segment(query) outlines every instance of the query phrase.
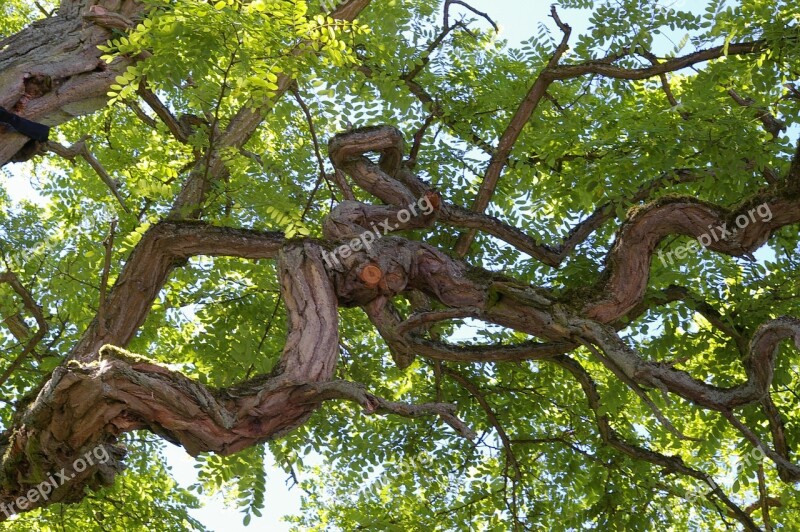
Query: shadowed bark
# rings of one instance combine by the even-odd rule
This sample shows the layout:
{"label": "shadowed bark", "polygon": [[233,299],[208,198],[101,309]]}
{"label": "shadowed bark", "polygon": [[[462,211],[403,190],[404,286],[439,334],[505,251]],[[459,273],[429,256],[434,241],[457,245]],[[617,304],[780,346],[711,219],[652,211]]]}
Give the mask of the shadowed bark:
{"label": "shadowed bark", "polygon": [[[38,21],[21,32],[0,41],[0,106],[28,119],[50,126],[58,125],[74,118],[94,112],[106,104],[108,91],[115,78],[132,63],[131,59],[119,58],[109,65],[99,58],[104,54],[96,46],[107,43],[114,29],[124,29],[143,13],[145,5],[133,0],[105,0],[84,2],[64,0],[54,16]],[[0,167],[11,160],[24,160],[33,155],[38,147],[30,145],[30,139],[18,133],[0,127]]]}

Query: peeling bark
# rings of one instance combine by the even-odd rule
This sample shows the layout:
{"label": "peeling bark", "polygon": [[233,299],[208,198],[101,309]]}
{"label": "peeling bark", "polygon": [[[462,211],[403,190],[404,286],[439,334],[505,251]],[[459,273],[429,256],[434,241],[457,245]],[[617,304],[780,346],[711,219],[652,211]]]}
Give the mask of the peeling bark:
{"label": "peeling bark", "polygon": [[[54,16],[38,21],[17,34],[0,41],[0,105],[25,118],[51,126],[58,125],[76,117],[92,113],[105,105],[109,88],[115,78],[133,62],[129,59],[119,59],[109,65],[99,58],[103,53],[96,47],[109,41],[112,28],[118,28],[121,21],[135,19],[143,13],[144,5],[134,0],[92,0],[85,2],[71,0],[62,2]],[[29,142],[28,137],[0,128],[0,167],[13,159],[25,158],[16,154]],[[107,12],[106,16],[99,16],[101,10]]]}

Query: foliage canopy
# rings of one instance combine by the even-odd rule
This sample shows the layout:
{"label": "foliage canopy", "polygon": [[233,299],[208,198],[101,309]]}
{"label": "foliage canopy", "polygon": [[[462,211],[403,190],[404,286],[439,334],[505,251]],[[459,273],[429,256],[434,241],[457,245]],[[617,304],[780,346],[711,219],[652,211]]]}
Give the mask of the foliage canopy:
{"label": "foliage canopy", "polygon": [[[436,223],[396,233],[470,264],[468,282],[490,284],[482,305],[457,305],[432,290],[405,289],[390,297],[401,319],[432,315],[406,344],[382,327],[371,302],[340,306],[337,379],[365,384],[370,394],[398,404],[454,404],[459,418],[478,435],[470,441],[435,416],[405,416],[402,407],[381,406],[386,415],[365,416],[353,402],[327,401],[292,432],[229,455],[200,454],[201,481],[193,492],[177,487],[162,462],[163,438],[189,445],[170,428],[149,420],[132,433],[116,419],[87,441],[124,441],[127,470],[112,484],[78,502],[32,510],[1,526],[34,530],[204,529],[187,514],[201,493],[223,490],[248,521],[269,503],[263,468],[266,453],[302,480],[303,514],[291,518],[298,529],[454,530],[561,529],[725,529],[731,522],[752,530],[800,523],[795,452],[800,436],[800,327],[798,302],[800,171],[796,126],[800,107],[800,18],[795,2],[780,0],[715,1],[682,6],[642,0],[562,0],[519,47],[499,40],[487,15],[457,1],[349,0],[328,14],[325,6],[301,0],[154,0],[113,2],[55,3],[6,0],[0,22],[0,103],[52,126],[51,143],[12,154],[26,163],[2,168],[10,182],[28,177],[36,195],[24,202],[4,182],[0,197],[2,397],[0,495],[16,495],[42,452],[26,439],[25,461],[15,454],[28,407],[42,399],[42,387],[62,368],[90,368],[102,343],[118,344],[213,390],[230,390],[242,381],[276,373],[292,321],[287,319],[285,273],[276,261],[214,240],[209,252],[182,254],[139,315],[139,300],[112,310],[105,304],[131,284],[151,281],[122,271],[166,219],[190,235],[193,228],[248,228],[229,238],[286,238],[330,247],[335,240],[322,227],[344,199],[399,206],[368,187],[352,161],[330,162],[327,142],[340,132],[361,134],[365,125],[392,124],[406,137],[406,164],[443,203]],[[97,33],[96,63],[80,79],[107,78],[100,109],[49,102],[48,94],[79,84],[77,73],[15,94],[15,54],[26,57],[30,75],[51,72],[52,54],[31,62],[21,36],[60,17]],[[754,213],[737,234],[684,254],[678,251],[744,212]],[[768,373],[766,389],[739,403],[715,398],[714,393]],[[503,305],[531,308],[564,326],[560,337],[530,317],[516,319]],[[127,335],[101,329],[111,318],[129,321]],[[624,366],[629,352],[637,353],[643,365]],[[569,28],[579,20],[589,20],[580,35]],[[322,466],[309,465],[309,452],[321,456]],[[537,287],[524,299],[519,286]]]}

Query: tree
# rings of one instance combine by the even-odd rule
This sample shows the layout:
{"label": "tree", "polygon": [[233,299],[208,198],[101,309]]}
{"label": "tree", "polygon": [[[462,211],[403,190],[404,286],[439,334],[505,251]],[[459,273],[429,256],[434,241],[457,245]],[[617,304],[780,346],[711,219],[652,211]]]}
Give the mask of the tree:
{"label": "tree", "polygon": [[[197,503],[193,494],[178,488],[160,463],[163,440],[202,458],[201,490],[225,488],[249,518],[265,505],[263,461],[267,448],[292,476],[312,449],[327,460],[309,481],[299,527],[398,529],[652,528],[769,529],[797,521],[798,419],[798,233],[800,218],[800,143],[795,140],[799,100],[800,44],[795,3],[784,1],[711,2],[700,12],[650,2],[562,0],[522,47],[510,50],[497,40],[490,15],[462,2],[348,0],[337,7],[294,0],[167,0],[43,3],[10,0],[0,33],[0,103],[8,112],[0,137],[0,163],[23,162],[41,201],[19,202],[2,195],[3,428],[0,444],[0,521],[20,512],[9,526],[45,530],[52,522],[83,529],[202,529],[185,511]],[[49,140],[27,135],[17,117],[53,127]],[[587,31],[575,36],[566,15],[589,18]]]}

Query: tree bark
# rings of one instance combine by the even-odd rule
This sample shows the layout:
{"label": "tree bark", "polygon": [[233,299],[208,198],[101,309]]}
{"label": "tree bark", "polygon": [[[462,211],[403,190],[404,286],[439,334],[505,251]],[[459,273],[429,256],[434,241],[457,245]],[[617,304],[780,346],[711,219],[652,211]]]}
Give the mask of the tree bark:
{"label": "tree bark", "polygon": [[[119,29],[143,14],[144,4],[131,0],[90,0],[86,2],[64,0],[54,16],[38,21],[20,32],[0,41],[0,105],[24,118],[50,126],[55,126],[77,117],[92,113],[105,105],[109,88],[115,78],[132,63],[131,59],[121,58],[108,65],[100,58],[103,53],[96,47],[107,42],[115,28]],[[35,146],[28,146],[24,153],[19,153],[31,140],[13,131],[0,127],[0,167],[10,161],[28,158],[35,153]]]}

